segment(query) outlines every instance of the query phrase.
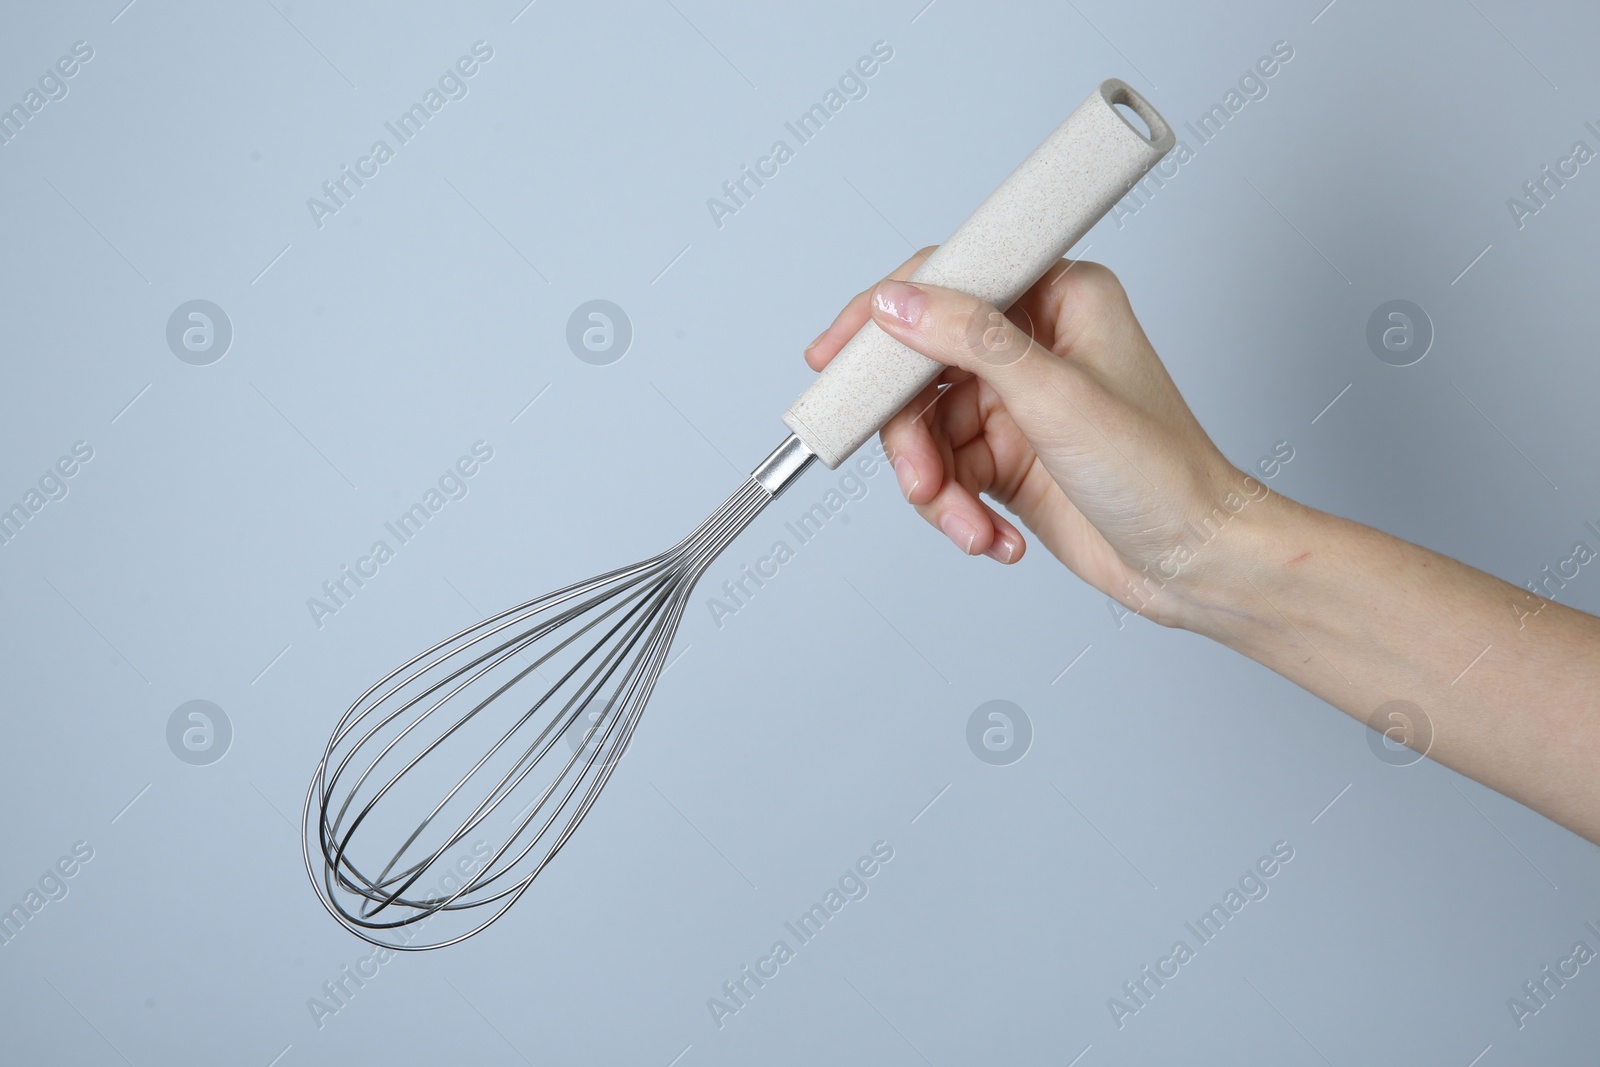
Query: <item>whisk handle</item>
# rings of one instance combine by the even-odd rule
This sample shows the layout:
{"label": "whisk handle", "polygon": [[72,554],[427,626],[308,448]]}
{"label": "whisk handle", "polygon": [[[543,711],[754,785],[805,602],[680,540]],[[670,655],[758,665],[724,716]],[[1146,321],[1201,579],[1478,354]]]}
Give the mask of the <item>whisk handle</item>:
{"label": "whisk handle", "polygon": [[[1004,310],[1025,292],[1087,232],[1176,143],[1171,127],[1141,95],[1117,78],[1103,83],[1002,183],[920,267],[911,278],[964,291]],[[784,422],[829,468],[836,468],[942,371],[941,364],[911,350],[868,321],[785,413]],[[1149,126],[1148,136],[1117,113],[1116,104],[1128,106]]]}

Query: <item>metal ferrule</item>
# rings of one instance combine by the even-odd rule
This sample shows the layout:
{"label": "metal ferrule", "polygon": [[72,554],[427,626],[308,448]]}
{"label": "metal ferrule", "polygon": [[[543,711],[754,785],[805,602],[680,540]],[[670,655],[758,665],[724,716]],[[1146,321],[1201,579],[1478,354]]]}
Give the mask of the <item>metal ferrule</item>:
{"label": "metal ferrule", "polygon": [[759,483],[772,497],[778,496],[817,457],[796,435],[791,435],[752,472],[751,479]]}

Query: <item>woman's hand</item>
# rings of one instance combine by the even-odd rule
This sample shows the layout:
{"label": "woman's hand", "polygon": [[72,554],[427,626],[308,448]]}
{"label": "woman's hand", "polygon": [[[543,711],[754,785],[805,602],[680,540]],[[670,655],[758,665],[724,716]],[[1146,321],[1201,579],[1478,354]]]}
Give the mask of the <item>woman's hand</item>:
{"label": "woman's hand", "polygon": [[896,339],[950,368],[883,428],[882,439],[906,499],[963,551],[1010,563],[1022,557],[1026,542],[1017,528],[979,498],[985,495],[1006,508],[1073,572],[1118,602],[1165,625],[1175,625],[1208,576],[1228,569],[1221,553],[1210,551],[1208,531],[1268,491],[1229,464],[1192,415],[1135,318],[1121,285],[1107,268],[1087,261],[1060,261],[1003,316],[993,306],[954,290],[905,282],[932,249],[924,249],[873,288],[855,296],[805,353],[812,368],[822,369],[869,318]]}
{"label": "woman's hand", "polygon": [[1204,634],[1262,663],[1374,728],[1389,730],[1397,707],[1426,729],[1405,728],[1403,741],[1600,844],[1600,619],[1556,604],[1440,554],[1290,501],[1228,463],[1198,424],[1147,340],[1114,276],[1096,264],[1060,262],[1003,317],[990,306],[950,289],[905,284],[926,251],[849,304],[806,353],[813,368],[822,368],[869,318],[900,341],[945,365],[943,396],[932,386],[887,424],[882,437],[904,492],[921,513],[964,551],[1011,562],[1023,554],[1022,534],[979,499],[985,495],[1012,511],[1068,568],[1131,611]]}

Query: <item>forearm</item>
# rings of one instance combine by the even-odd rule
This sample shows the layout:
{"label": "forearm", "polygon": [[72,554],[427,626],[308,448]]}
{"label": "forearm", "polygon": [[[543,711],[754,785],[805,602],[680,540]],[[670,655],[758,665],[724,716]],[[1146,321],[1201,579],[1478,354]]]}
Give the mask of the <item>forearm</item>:
{"label": "forearm", "polygon": [[1185,610],[1182,624],[1256,660],[1365,723],[1387,701],[1406,700],[1425,711],[1434,731],[1428,756],[1519,801],[1600,844],[1600,619],[1548,601],[1457,561],[1362,525],[1320,512],[1273,494],[1230,536],[1227,557],[1212,586]]}

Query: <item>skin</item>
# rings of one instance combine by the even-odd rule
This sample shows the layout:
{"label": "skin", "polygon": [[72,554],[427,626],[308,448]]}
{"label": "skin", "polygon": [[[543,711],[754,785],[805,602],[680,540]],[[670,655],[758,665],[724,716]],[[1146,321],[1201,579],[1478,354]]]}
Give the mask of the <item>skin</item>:
{"label": "skin", "polygon": [[1062,260],[1003,316],[990,305],[953,290],[904,282],[932,249],[924,249],[879,284],[855,296],[804,354],[812,369],[821,370],[868,320],[948,369],[884,428],[881,435],[904,496],[961,551],[1009,564],[1023,558],[1028,538],[987,500],[1013,514],[1040,544],[1082,579],[1135,614],[1209,637],[1261,663],[1365,723],[1388,701],[1409,701],[1423,713],[1377,723],[1393,737],[1600,844],[1600,620],[1381,531],[1298,504],[1231,465],[1195,419],[1146,337],[1115,275],[1096,263]]}

